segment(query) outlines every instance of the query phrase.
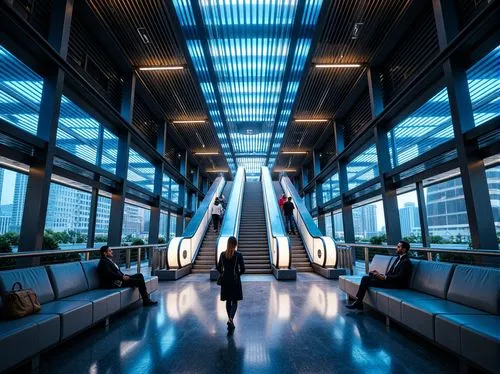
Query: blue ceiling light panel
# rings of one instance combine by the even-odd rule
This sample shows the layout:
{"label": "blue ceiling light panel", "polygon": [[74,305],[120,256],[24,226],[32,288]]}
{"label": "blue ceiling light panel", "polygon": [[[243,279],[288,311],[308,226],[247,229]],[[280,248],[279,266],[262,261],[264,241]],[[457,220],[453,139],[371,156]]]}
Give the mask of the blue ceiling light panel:
{"label": "blue ceiling light panel", "polygon": [[187,47],[197,74],[210,116],[219,137],[225,155],[232,172],[236,172],[236,166],[247,166],[247,172],[260,173],[260,165],[273,165],[279,150],[286,127],[289,121],[303,71],[310,52],[315,29],[323,0],[173,0],[174,6],[187,41]]}

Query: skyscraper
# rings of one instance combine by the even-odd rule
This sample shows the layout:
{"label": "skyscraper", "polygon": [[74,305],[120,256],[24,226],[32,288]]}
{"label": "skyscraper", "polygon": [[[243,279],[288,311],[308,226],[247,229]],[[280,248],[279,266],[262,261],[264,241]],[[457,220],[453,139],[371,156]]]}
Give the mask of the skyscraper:
{"label": "skyscraper", "polygon": [[28,176],[25,174],[20,173],[16,173],[13,200],[13,205],[10,226],[10,231],[19,232],[21,227],[23,213],[27,186]]}
{"label": "skyscraper", "polygon": [[409,237],[412,233],[417,234],[419,233],[420,227],[418,212],[418,208],[415,203],[411,202],[406,202],[403,207],[399,209],[400,220],[401,226],[401,233],[402,237]]}
{"label": "skyscraper", "polygon": [[353,209],[353,220],[355,231],[355,235],[363,239],[369,239],[374,236],[378,235],[377,226],[377,219],[376,210],[377,208],[375,204],[369,204]]}

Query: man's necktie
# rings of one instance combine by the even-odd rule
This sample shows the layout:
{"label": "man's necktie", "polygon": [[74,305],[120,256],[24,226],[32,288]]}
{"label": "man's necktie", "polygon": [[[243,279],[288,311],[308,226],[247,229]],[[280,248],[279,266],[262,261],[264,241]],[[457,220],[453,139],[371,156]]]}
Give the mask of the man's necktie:
{"label": "man's necktie", "polygon": [[397,264],[399,263],[400,257],[398,256],[390,268],[389,272],[387,273],[390,274],[394,271],[394,268],[395,270]]}

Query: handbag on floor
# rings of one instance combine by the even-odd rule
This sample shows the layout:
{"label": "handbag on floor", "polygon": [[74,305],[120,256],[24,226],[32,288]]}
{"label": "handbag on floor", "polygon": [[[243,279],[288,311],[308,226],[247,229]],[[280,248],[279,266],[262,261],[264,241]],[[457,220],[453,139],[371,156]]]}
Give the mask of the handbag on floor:
{"label": "handbag on floor", "polygon": [[4,292],[2,295],[3,310],[6,318],[11,319],[16,319],[39,312],[41,309],[41,305],[35,292],[31,289],[23,289],[21,282],[15,282],[11,291]]}

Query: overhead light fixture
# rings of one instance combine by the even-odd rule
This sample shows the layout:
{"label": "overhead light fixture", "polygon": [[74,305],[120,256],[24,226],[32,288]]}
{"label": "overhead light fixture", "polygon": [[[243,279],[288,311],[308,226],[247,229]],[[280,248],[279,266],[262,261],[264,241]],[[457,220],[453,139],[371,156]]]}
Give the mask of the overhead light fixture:
{"label": "overhead light fixture", "polygon": [[157,66],[155,67],[139,67],[138,70],[143,71],[159,71],[178,70],[183,70],[184,68],[184,66]]}
{"label": "overhead light fixture", "polygon": [[353,27],[353,29],[351,35],[351,39],[358,39],[359,36],[363,27],[364,23],[362,22],[356,22]]}
{"label": "overhead light fixture", "polygon": [[308,153],[307,151],[282,151],[281,154],[288,155],[304,155]]}
{"label": "overhead light fixture", "polygon": [[171,122],[174,124],[180,124],[197,123],[204,123],[207,121],[203,120],[176,120]]}
{"label": "overhead light fixture", "polygon": [[281,169],[277,168],[273,170],[275,171],[273,172],[296,172],[296,169],[286,168]]}
{"label": "overhead light fixture", "polygon": [[331,121],[328,119],[295,119],[294,122],[326,122]]}
{"label": "overhead light fixture", "polygon": [[211,170],[206,170],[206,172],[211,173],[224,173],[228,172],[228,169],[213,169]]}
{"label": "overhead light fixture", "polygon": [[340,64],[336,63],[338,64],[316,64],[315,67],[318,68],[358,68],[362,66],[361,64]]}
{"label": "overhead light fixture", "polygon": [[151,42],[147,34],[146,28],[142,27],[140,27],[136,29],[141,39],[144,44],[148,44],[151,43]]}
{"label": "overhead light fixture", "polygon": [[194,155],[201,156],[220,155],[219,154],[219,152],[194,152]]}

